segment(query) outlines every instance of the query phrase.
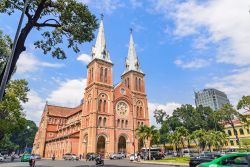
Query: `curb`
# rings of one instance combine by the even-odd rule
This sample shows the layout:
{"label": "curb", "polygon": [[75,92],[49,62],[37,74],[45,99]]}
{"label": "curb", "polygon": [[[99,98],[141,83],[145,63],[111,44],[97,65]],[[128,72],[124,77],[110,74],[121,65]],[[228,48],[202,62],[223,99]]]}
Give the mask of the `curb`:
{"label": "curb", "polygon": [[161,165],[166,165],[180,167],[186,167],[190,165],[186,163],[179,163],[165,162],[149,162],[145,161],[137,162],[136,161],[132,163],[144,164],[148,164]]}

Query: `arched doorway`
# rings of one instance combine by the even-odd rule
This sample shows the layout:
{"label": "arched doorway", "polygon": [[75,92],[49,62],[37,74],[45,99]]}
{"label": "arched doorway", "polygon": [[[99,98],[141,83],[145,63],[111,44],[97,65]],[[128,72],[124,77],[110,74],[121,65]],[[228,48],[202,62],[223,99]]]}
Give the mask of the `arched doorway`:
{"label": "arched doorway", "polygon": [[118,152],[126,152],[126,140],[124,136],[120,136],[118,142]]}
{"label": "arched doorway", "polygon": [[100,136],[98,137],[97,146],[97,153],[101,153],[103,156],[105,153],[105,144],[106,140],[104,136]]}
{"label": "arched doorway", "polygon": [[85,135],[84,138],[83,142],[84,144],[83,148],[84,146],[84,151],[85,157],[88,152],[88,147],[87,149],[88,143],[88,135]]}

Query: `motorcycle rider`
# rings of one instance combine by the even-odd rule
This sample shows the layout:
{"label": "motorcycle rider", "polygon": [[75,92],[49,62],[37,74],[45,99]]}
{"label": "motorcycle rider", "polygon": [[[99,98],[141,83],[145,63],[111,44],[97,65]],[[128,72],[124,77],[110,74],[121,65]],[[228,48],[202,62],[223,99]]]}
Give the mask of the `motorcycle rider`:
{"label": "motorcycle rider", "polygon": [[53,160],[55,160],[55,154],[53,154],[52,159]]}
{"label": "motorcycle rider", "polygon": [[29,165],[32,167],[35,166],[35,158],[34,154],[31,154],[29,161]]}

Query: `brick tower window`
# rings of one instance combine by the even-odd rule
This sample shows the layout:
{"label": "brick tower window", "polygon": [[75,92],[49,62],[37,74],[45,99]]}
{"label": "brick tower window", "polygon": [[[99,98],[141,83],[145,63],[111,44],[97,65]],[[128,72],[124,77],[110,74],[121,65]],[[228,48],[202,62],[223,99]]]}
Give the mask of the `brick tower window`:
{"label": "brick tower window", "polygon": [[127,78],[127,86],[129,89],[130,85],[129,78]]}
{"label": "brick tower window", "polygon": [[136,76],[135,82],[136,88],[136,92],[138,89],[138,78]]}
{"label": "brick tower window", "polygon": [[100,81],[103,82],[103,67],[101,67],[100,72]]}
{"label": "brick tower window", "polygon": [[102,126],[101,125],[102,119],[103,118],[99,117],[98,122],[98,127]]}
{"label": "brick tower window", "polygon": [[98,112],[101,112],[102,100],[100,98],[98,106]]}
{"label": "brick tower window", "polygon": [[103,127],[106,127],[106,118],[104,118],[103,121]]}
{"label": "brick tower window", "polygon": [[141,78],[139,78],[139,84],[138,82],[139,87],[139,91],[141,91]]}
{"label": "brick tower window", "polygon": [[108,73],[106,72],[108,72],[107,69],[108,68],[105,68],[104,81],[106,84],[107,82],[107,77]]}
{"label": "brick tower window", "polygon": [[105,112],[106,106],[106,100],[104,100],[103,107],[103,112]]}

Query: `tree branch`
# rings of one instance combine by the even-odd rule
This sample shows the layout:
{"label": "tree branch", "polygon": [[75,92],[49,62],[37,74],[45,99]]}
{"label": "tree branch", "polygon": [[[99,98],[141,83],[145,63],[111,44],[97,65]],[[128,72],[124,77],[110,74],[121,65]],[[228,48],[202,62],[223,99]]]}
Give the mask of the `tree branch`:
{"label": "tree branch", "polygon": [[55,19],[48,19],[44,21],[43,24],[45,24],[50,21],[55,21],[58,25],[62,25],[59,23],[60,22]]}
{"label": "tree branch", "polygon": [[21,11],[24,9],[18,6],[13,2],[9,0],[6,0],[10,3],[16,8]]}
{"label": "tree branch", "polygon": [[56,24],[44,23],[35,23],[34,26],[39,27],[56,27],[54,28],[58,27],[62,27],[61,26],[60,24]]}

